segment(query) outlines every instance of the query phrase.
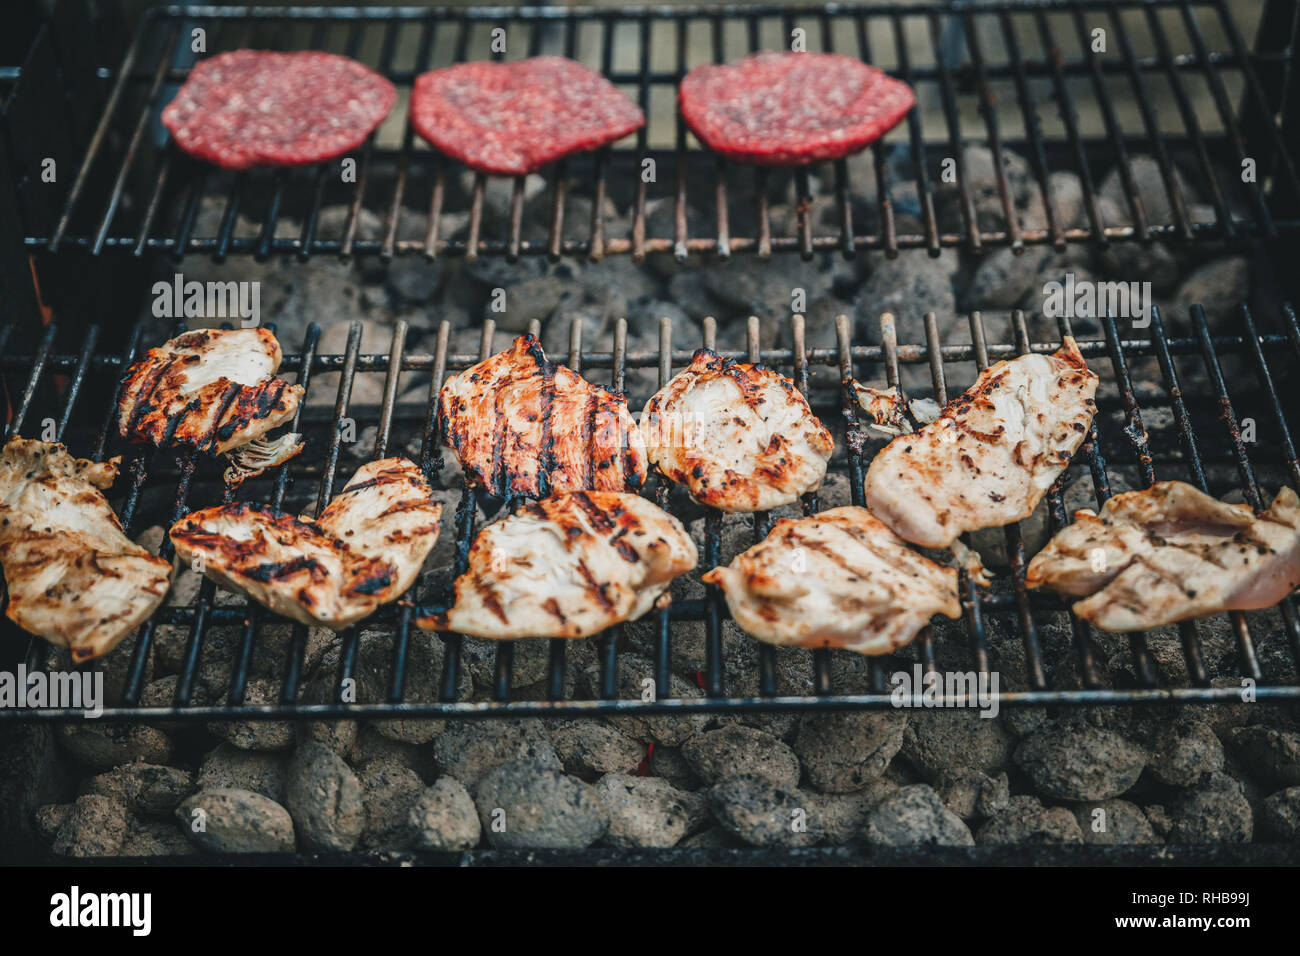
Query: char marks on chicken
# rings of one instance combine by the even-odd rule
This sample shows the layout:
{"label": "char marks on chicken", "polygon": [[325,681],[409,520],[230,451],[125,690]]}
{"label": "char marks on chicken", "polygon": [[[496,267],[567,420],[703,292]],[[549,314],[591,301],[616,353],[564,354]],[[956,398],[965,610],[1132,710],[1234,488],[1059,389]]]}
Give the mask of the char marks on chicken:
{"label": "char marks on chicken", "polygon": [[291,516],[266,506],[241,502],[192,512],[171,528],[170,537],[183,561],[196,563],[209,578],[232,590],[247,595],[277,613],[304,623],[341,629],[363,619],[410,588],[437,539],[442,508],[417,465],[404,458],[389,458],[364,464],[316,519]]}
{"label": "char marks on chicken", "polygon": [[294,416],[305,389],[274,377],[283,356],[275,335],[263,328],[248,329],[207,329],[187,332],[150,351],[127,371],[119,399],[119,432],[123,438],[160,447],[188,446],[213,455],[225,454],[231,464],[226,473],[227,482],[237,483],[297,456],[303,447],[300,434],[288,433],[275,440],[263,440],[268,433]]}
{"label": "char marks on chicken", "polygon": [[75,663],[108,654],[130,632],[150,616],[167,595],[172,565],[126,538],[117,516],[100,489],[109,489],[117,477],[120,456],[102,463],[71,457],[62,445],[13,437],[0,454],[0,560],[8,593],[7,616],[26,630],[70,651]]}
{"label": "char marks on chicken", "polygon": [[454,451],[471,482],[496,496],[542,496],[580,490],[615,491],[638,490],[646,481],[645,448],[621,394],[587,381],[569,368],[547,359],[539,343],[532,335],[517,337],[511,348],[446,379],[438,400],[445,444]]}
{"label": "char marks on chicken", "polygon": [[704,348],[695,352],[692,363],[650,399],[642,415],[641,428],[650,460],[663,475],[684,486],[696,502],[730,512],[763,511],[789,504],[820,485],[833,450],[833,438],[789,379],[764,366],[734,362]]}
{"label": "char marks on chicken", "polygon": [[527,503],[514,513],[484,528],[471,545],[468,570],[456,580],[454,605],[446,611],[425,616],[417,623],[428,630],[449,630],[485,638],[506,639],[533,637],[583,638],[645,614],[675,578],[697,566],[697,548],[678,520],[647,500],[632,494],[613,492],[574,492]]}
{"label": "char marks on chicken", "polygon": [[816,648],[841,648],[869,655],[885,654],[908,644],[936,612],[955,619],[960,613],[955,570],[937,564],[912,549],[865,508],[844,506],[799,519],[780,519],[765,539],[736,557],[729,566],[719,566],[702,575],[704,581],[721,587],[735,623],[755,638],[771,644]]}
{"label": "char marks on chicken", "polygon": [[1256,610],[1274,606],[1300,585],[1300,499],[1292,489],[1283,487],[1268,510],[1256,516],[1248,506],[1221,502],[1187,483],[1160,481],[1148,489],[1114,495],[1095,513],[1089,509],[1076,512],[1074,523],[1061,530],[1028,565],[1026,583],[1030,587],[1043,587],[1081,600],[1073,604],[1074,613],[1108,631],[1135,631],[1230,610]]}
{"label": "char marks on chicken", "polygon": [[949,547],[963,532],[1002,526],[1028,517],[1083,443],[1094,415],[1098,377],[1089,369],[1074,340],[1067,336],[1061,349],[1050,355],[1032,354],[997,363],[982,371],[971,388],[944,408],[939,418],[912,434],[900,434],[873,458],[864,485],[866,507],[904,539],[925,547]]}

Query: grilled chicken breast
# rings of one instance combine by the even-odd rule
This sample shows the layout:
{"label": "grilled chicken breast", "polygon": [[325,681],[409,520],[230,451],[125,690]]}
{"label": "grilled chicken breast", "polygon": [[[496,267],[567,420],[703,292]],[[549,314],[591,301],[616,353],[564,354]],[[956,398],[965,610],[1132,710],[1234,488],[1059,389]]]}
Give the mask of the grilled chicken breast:
{"label": "grilled chicken breast", "polygon": [[437,538],[442,508],[417,465],[403,458],[389,458],[364,464],[316,519],[294,517],[268,507],[241,502],[197,511],[186,516],[171,529],[170,537],[183,561],[195,563],[209,578],[234,591],[243,593],[279,614],[301,622],[340,630],[368,616],[381,605],[395,600],[411,587]]}
{"label": "grilled chicken breast", "polygon": [[947,547],[963,532],[1004,525],[1028,517],[1083,442],[1095,411],[1096,376],[1087,366],[1073,339],[1066,337],[1062,348],[1050,356],[1026,355],[985,368],[971,388],[944,408],[939,418],[914,433],[897,436],[872,461],[864,485],[866,506],[904,539],[925,547]]}
{"label": "grilled chicken breast", "polygon": [[482,529],[470,549],[468,570],[455,582],[455,602],[449,610],[421,618],[418,623],[425,629],[449,630],[485,638],[508,639],[528,637],[584,638],[645,614],[675,578],[697,566],[697,548],[678,520],[648,501],[634,494],[596,491],[571,493],[530,502],[509,516]]}
{"label": "grilled chicken breast", "polygon": [[586,380],[568,368],[548,360],[533,335],[517,337],[512,347],[446,380],[440,393],[440,412],[446,444],[454,450],[471,482],[500,497],[515,495],[534,497],[580,490],[620,491],[640,489],[647,475],[644,446],[621,395]]}
{"label": "grilled chicken breast", "polygon": [[936,564],[915,551],[866,509],[847,505],[804,518],[779,520],[765,539],[736,557],[729,566],[716,567],[703,575],[704,582],[720,585],[735,622],[749,634],[766,643],[814,648],[841,648],[869,655],[886,654],[910,642],[934,613],[954,618],[960,614],[956,571]]}
{"label": "grilled chicken breast", "polygon": [[274,441],[263,441],[264,435],[293,417],[305,389],[273,377],[281,362],[281,349],[274,335],[264,328],[226,330],[212,329],[187,332],[150,351],[127,371],[119,401],[119,432],[124,439],[158,446],[185,445],[216,455],[225,454],[230,462],[225,479],[237,483],[296,456],[302,449],[301,435],[289,433]]}
{"label": "grilled chicken breast", "polygon": [[1223,611],[1261,609],[1275,605],[1300,585],[1300,497],[1284,486],[1267,511],[1257,517],[1248,506],[1223,503],[1183,482],[1160,482],[1145,490],[1119,494],[1109,499],[1098,514],[1086,509],[1075,513],[1075,523],[1061,530],[1029,564],[1026,583],[1030,587],[1045,587],[1065,595],[1086,598],[1074,604],[1074,613],[1108,631],[1136,631]]}
{"label": "grilled chicken breast", "polygon": [[790,380],[765,366],[733,362],[703,348],[695,353],[691,365],[668,382],[646,405],[640,425],[650,460],[665,476],[684,486],[696,502],[730,512],[762,511],[789,504],[820,485],[833,450],[833,439]]}
{"label": "grilled chicken breast", "polygon": [[129,540],[101,489],[110,488],[117,476],[120,457],[101,463],[70,457],[63,445],[12,438],[0,454],[0,560],[8,593],[7,616],[22,628],[58,646],[70,648],[74,662],[83,662],[109,652],[161,604],[168,590],[172,565]]}

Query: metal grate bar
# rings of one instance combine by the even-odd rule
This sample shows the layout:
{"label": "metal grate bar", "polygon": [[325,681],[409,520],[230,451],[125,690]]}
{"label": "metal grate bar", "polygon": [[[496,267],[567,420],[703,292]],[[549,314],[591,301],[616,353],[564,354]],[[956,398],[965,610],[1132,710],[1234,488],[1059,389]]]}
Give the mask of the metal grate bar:
{"label": "metal grate bar", "polygon": [[[1049,167],[1036,98],[1030,88],[1025,63],[1010,15],[1006,10],[999,12],[999,25],[1013,66],[1017,97],[1032,147],[1032,162],[1044,208],[1051,243],[1056,250],[1063,251],[1066,247],[1066,240],[1059,219],[1049,180]],[[975,28],[968,15],[968,32],[974,37]],[[1106,101],[1103,108],[1110,110],[1110,103]],[[983,66],[981,57],[981,71],[987,73]]]}
{"label": "metal grate bar", "polygon": [[[1131,84],[1135,93],[1146,131],[1159,168],[1174,217],[1179,237],[1184,240],[1191,240],[1192,232],[1184,198],[1175,176],[1164,138],[1160,131],[1144,75],[1135,55],[1130,40],[1121,20],[1119,10],[1110,10],[1110,18],[1114,33],[1118,39]],[[1135,195],[1130,189],[1130,198]]]}

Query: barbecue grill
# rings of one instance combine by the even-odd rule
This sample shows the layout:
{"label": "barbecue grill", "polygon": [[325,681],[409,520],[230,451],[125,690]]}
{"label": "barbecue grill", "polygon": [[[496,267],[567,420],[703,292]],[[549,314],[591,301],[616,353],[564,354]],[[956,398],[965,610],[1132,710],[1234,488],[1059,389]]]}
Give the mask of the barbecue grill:
{"label": "barbecue grill", "polygon": [[[143,531],[148,496],[172,488],[160,524],[224,499],[210,462],[192,454],[119,447],[110,410],[122,372],[155,341],[75,280],[160,256],[435,257],[672,255],[679,260],[930,250],[1124,243],[1247,244],[1285,254],[1300,223],[1289,110],[1296,5],[1267,3],[1257,45],[1249,48],[1225,0],[1129,2],[1010,0],[1001,3],[591,10],[547,8],[158,8],[145,15],[117,67],[78,78],[81,100],[40,101],[49,38],[5,77],[7,136],[0,143],[0,211],[23,228],[3,236],[4,325],[0,330],[0,361],[11,400],[6,435],[46,430],[80,456],[127,455],[115,504],[129,535]],[[552,210],[545,235],[524,229],[525,179],[514,179],[504,224],[490,221],[487,177],[476,173],[461,195],[458,168],[415,138],[401,111],[358,152],[355,182],[341,183],[332,163],[290,171],[225,174],[189,160],[158,132],[157,114],[194,60],[186,38],[205,30],[208,53],[245,46],[332,49],[362,59],[406,90],[424,68],[488,55],[491,28],[508,27],[508,57],[556,51],[585,61],[634,94],[650,119],[631,143],[563,161],[545,175]],[[520,698],[513,683],[514,643],[498,643],[491,699],[462,700],[460,637],[448,635],[437,700],[406,700],[413,618],[447,598],[427,584],[343,634],[333,701],[303,699],[307,628],[294,624],[277,704],[246,702],[251,660],[273,617],[253,602],[223,603],[206,580],[191,603],[163,606],[131,644],[124,690],[105,720],[546,715],[551,716],[883,708],[891,705],[889,674],[910,659],[873,659],[863,688],[836,687],[833,653],[814,651],[811,692],[792,697],[779,689],[775,649],[760,644],[753,693],[735,694],[724,653],[725,604],[715,589],[650,614],[655,687],[672,687],[674,642],[685,625],[703,623],[706,661],[694,696],[620,696],[624,627],[595,639],[599,684],[588,700],[565,686],[569,641],[550,641],[545,696]],[[1141,336],[1108,315],[1079,347],[1109,387],[1081,455],[1048,495],[1052,530],[1068,522],[1063,491],[1072,475],[1090,474],[1098,503],[1110,496],[1113,468],[1134,469],[1141,484],[1178,477],[1218,494],[1236,485],[1255,509],[1281,480],[1300,487],[1300,469],[1282,396],[1300,358],[1300,325],[1275,276],[1254,303],[1242,303],[1230,333],[1213,329],[1203,309],[1154,315]],[[834,216],[819,218],[807,170],[738,170],[710,154],[654,104],[671,93],[702,47],[718,62],[784,40],[803,28],[809,48],[856,54],[890,70],[936,102],[943,128],[924,126],[922,109],[872,149],[879,231],[864,232],[856,219],[846,161],[833,163]],[[395,325],[387,353],[361,352],[361,326],[353,324],[342,354],[322,354],[315,325],[302,342],[284,341],[284,370],[311,392],[322,373],[341,372],[331,415],[298,412],[314,454],[242,489],[238,496],[283,505],[307,483],[320,507],[338,490],[345,419],[375,426],[371,454],[397,453],[415,435],[424,472],[435,480],[444,468],[434,401],[443,378],[506,346],[507,337],[485,321],[478,354],[456,352],[444,321],[432,351],[409,351],[405,323]],[[1109,685],[1088,624],[1069,618],[1075,677],[1054,678],[1042,644],[1043,620],[1066,613],[1061,601],[1025,590],[1026,550],[1018,527],[1005,530],[1010,571],[986,591],[962,575],[963,633],[923,631],[913,647],[923,669],[938,670],[940,645],[961,646],[970,670],[997,669],[989,625],[1005,621],[1023,643],[1023,682],[999,692],[1001,706],[1184,703],[1238,700],[1242,688],[1213,681],[1196,621],[1179,629],[1186,680],[1163,679],[1144,634],[1131,635],[1132,686]],[[662,384],[702,345],[782,369],[807,391],[812,372],[898,385],[902,366],[928,366],[934,397],[943,403],[992,361],[1057,348],[1060,336],[1033,337],[1024,311],[1007,314],[969,314],[970,345],[944,344],[931,314],[923,341],[901,342],[888,315],[869,345],[841,318],[835,348],[805,348],[802,318],[790,319],[789,347],[770,348],[755,318],[744,341],[723,341],[708,320],[703,341],[676,341],[665,319],[656,351],[631,347],[621,320],[611,350],[591,351],[575,324],[566,363],[621,390],[630,370],[653,369]],[[1263,663],[1255,615],[1229,614],[1240,676],[1256,683],[1259,700],[1299,699],[1300,624],[1291,598],[1279,607],[1283,667]],[[813,406],[839,433],[832,471],[848,475],[852,503],[861,504],[869,437],[848,388]],[[360,633],[377,629],[392,637],[386,700],[345,704],[339,695],[356,673]],[[142,704],[150,646],[162,625],[189,629],[173,700]],[[963,167],[967,137],[984,138],[994,154],[1004,222],[991,229],[978,213]],[[217,701],[195,694],[204,641],[219,626],[241,633],[231,681]],[[1030,158],[1046,224],[1021,225],[1000,156],[1012,146]],[[97,106],[59,140],[66,186],[43,186],[38,175],[46,130],[72,102]],[[1129,155],[1152,153],[1166,182],[1171,221],[1152,221],[1129,175]],[[1049,174],[1066,168],[1081,176],[1086,226],[1063,224]],[[68,662],[6,623],[5,656],[34,670]],[[798,216],[791,235],[776,235],[766,198],[778,177],[792,178]],[[961,228],[943,229],[935,200],[943,157],[954,158]],[[463,570],[476,527],[477,495],[464,486],[455,524],[455,571]],[[1194,219],[1173,170],[1176,157],[1189,158],[1215,216]],[[1107,222],[1098,194],[1101,169],[1120,169],[1128,222]],[[892,195],[909,176],[919,200],[919,233],[899,229]],[[579,239],[566,228],[566,196],[583,182],[595,210]],[[621,196],[632,211],[630,235],[609,233],[602,211],[606,194]],[[720,561],[723,517],[705,515],[701,571]],[[384,376],[382,404],[355,408],[351,390],[358,375]],[[690,229],[687,194],[709,195],[716,220],[703,234]],[[750,176],[757,205],[741,217],[752,233],[732,230],[737,183]],[[0,709],[2,721],[81,719],[79,710]],[[673,205],[671,234],[653,234],[646,203],[666,196]],[[338,236],[318,230],[322,206],[343,200],[349,211]],[[442,235],[443,214],[458,201],[469,211],[465,234]],[[200,204],[217,198],[224,210],[214,234],[196,229]],[[399,401],[401,377],[427,385],[428,401],[417,408]],[[1155,109],[1157,82],[1175,98],[1183,133]],[[1129,364],[1153,359],[1160,381],[1135,388]],[[358,228],[363,208],[383,212],[383,234],[369,239]],[[1087,56],[1092,28],[1107,28],[1112,56]],[[1241,433],[1244,418],[1266,424],[1272,439],[1252,446]],[[402,229],[412,208],[428,211],[423,235]],[[1260,174],[1243,182],[1222,174],[1251,159]],[[1196,112],[1193,85],[1209,90],[1215,113]],[[1140,30],[1152,37],[1154,54],[1141,54],[1129,37]],[[237,235],[238,217],[253,216],[257,235]],[[1006,41],[1000,57],[985,48],[991,30]],[[761,541],[772,519],[756,515],[752,535]],[[1153,410],[1170,425],[1147,436]],[[1125,104],[1136,109],[1136,126],[1120,121]],[[665,485],[648,492],[676,508]],[[1183,392],[1188,375],[1210,388]],[[641,176],[647,158],[660,175]]]}
{"label": "barbecue grill", "polygon": [[[1295,6],[1268,3],[1258,46],[1248,48],[1226,2],[1101,3],[1015,0],[1005,3],[629,10],[163,7],[143,18],[69,167],[76,172],[55,203],[33,173],[41,143],[23,137],[39,90],[16,70],[8,110],[15,213],[23,224],[22,263],[7,262],[11,286],[30,254],[42,299],[56,319],[41,326],[34,291],[8,297],[0,354],[13,409],[5,434],[32,433],[44,421],[76,454],[99,458],[119,451],[109,407],[125,368],[150,345],[141,327],[86,323],[65,310],[68,263],[121,262],[163,254],[424,257],[671,255],[678,257],[883,252],[1078,243],[1286,241],[1296,230],[1300,187],[1289,150],[1292,128],[1274,119],[1288,108]],[[402,128],[383,128],[359,151],[355,183],[339,184],[330,163],[293,171],[224,174],[189,160],[156,131],[157,113],[193,61],[187,38],[205,30],[208,52],[246,46],[334,49],[365,60],[404,89],[427,67],[488,55],[490,29],[508,27],[508,57],[556,51],[585,60],[634,93],[650,120],[631,143],[562,162],[547,174],[552,209],[547,235],[524,234],[524,178],[515,179],[505,227],[486,221],[485,175],[470,180],[466,235],[444,236],[438,227],[456,184],[455,167]],[[549,715],[890,707],[890,659],[871,662],[867,693],[836,690],[830,651],[815,651],[812,693],[780,695],[773,647],[760,645],[756,694],[730,694],[722,645],[726,608],[716,589],[652,613],[655,686],[671,687],[674,637],[685,622],[704,622],[707,660],[697,697],[620,698],[621,627],[596,639],[600,679],[592,700],[565,691],[565,640],[550,641],[546,699],[518,699],[512,692],[513,643],[499,643],[491,700],[458,700],[460,638],[448,634],[439,700],[404,700],[413,618],[446,598],[421,588],[342,635],[336,695],[354,675],[360,631],[382,628],[393,640],[386,701],[306,703],[301,695],[307,628],[295,624],[278,704],[246,703],[250,660],[270,615],[254,603],[220,604],[206,581],[191,604],[164,606],[136,637],[122,699],[105,713],[108,719]],[[1102,337],[1079,342],[1091,365],[1115,386],[1071,471],[1088,470],[1100,503],[1110,496],[1109,467],[1135,467],[1142,483],[1179,476],[1219,494],[1226,463],[1254,508],[1264,501],[1255,466],[1299,486],[1300,472],[1279,385],[1300,357],[1300,326],[1291,307],[1275,297],[1263,306],[1242,303],[1232,335],[1214,332],[1200,307],[1181,315],[1154,314],[1146,337],[1128,337],[1112,316],[1100,322]],[[836,230],[820,226],[805,169],[792,172],[798,216],[793,235],[773,235],[766,182],[789,171],[733,169],[698,146],[680,122],[662,122],[652,103],[684,76],[698,35],[718,62],[789,36],[805,29],[808,47],[854,53],[885,67],[939,102],[943,130],[923,129],[921,110],[873,149],[880,230],[866,235],[855,222],[847,162],[833,163]],[[293,481],[314,481],[318,507],[337,491],[344,419],[375,424],[374,456],[400,451],[404,435],[419,434],[419,463],[432,478],[444,467],[434,400],[443,379],[506,345],[488,320],[478,354],[454,354],[445,321],[431,353],[407,351],[407,325],[397,324],[387,353],[361,353],[361,326],[353,325],[344,354],[322,354],[314,325],[303,343],[285,342],[284,369],[310,390],[324,372],[342,372],[330,420],[299,422],[327,450],[239,493],[283,506]],[[628,349],[626,322],[618,323],[612,352],[585,349],[580,324],[572,329],[568,365],[622,389],[628,369],[655,369],[662,384],[702,345],[783,369],[807,390],[810,371],[827,366],[842,378],[899,383],[900,365],[928,365],[935,398],[944,402],[990,361],[1056,348],[1060,341],[1032,341],[1025,313],[969,315],[970,345],[942,344],[932,315],[923,342],[901,342],[886,316],[876,345],[857,342],[848,318],[837,323],[837,348],[804,348],[802,318],[791,320],[792,348],[763,348],[759,321],[751,318],[746,341],[718,341],[711,321],[701,342],[675,342],[665,320],[658,350]],[[1006,530],[1010,573],[988,591],[961,577],[966,650],[972,670],[991,669],[989,620],[1010,620],[1024,642],[1024,686],[1001,690],[1002,705],[1193,702],[1237,698],[1240,687],[1212,685],[1195,622],[1180,626],[1187,680],[1163,684],[1143,634],[1131,636],[1134,686],[1105,686],[1088,624],[1070,618],[1078,678],[1073,687],[1049,681],[1039,623],[1065,605],[1024,588],[1026,553],[1017,526]],[[115,502],[129,535],[141,531],[141,503],[152,488],[175,487],[168,522],[226,495],[197,456],[126,448],[125,496]],[[183,667],[170,705],[141,705],[151,641],[162,624],[189,628]],[[818,413],[841,427],[833,469],[848,474],[852,502],[861,505],[867,431],[847,390]],[[1004,225],[982,225],[962,168],[966,136],[985,137],[995,157]],[[222,625],[242,630],[236,665],[222,700],[197,702],[196,674],[206,636]],[[1011,200],[1000,151],[1013,145],[1030,156],[1046,215],[1045,227],[1022,227]],[[1247,614],[1230,615],[1242,677],[1257,682],[1260,699],[1300,699],[1295,673],[1267,682]],[[1156,156],[1167,185],[1172,222],[1153,222],[1128,176],[1128,156],[1139,148]],[[1173,423],[1154,452],[1128,365],[1137,358],[1155,359],[1161,381],[1146,393]],[[1061,167],[1082,177],[1087,226],[1069,229],[1060,221],[1048,172]],[[1213,221],[1192,221],[1173,170],[1173,155],[1191,155],[1216,213]],[[943,156],[955,157],[962,229],[944,231],[935,210],[936,171]],[[1127,224],[1104,220],[1096,180],[1103,163],[1119,165],[1125,188]],[[754,235],[733,234],[729,194],[739,176],[757,176]],[[589,185],[594,213],[584,238],[565,238],[566,193],[575,178]],[[922,232],[897,229],[891,189],[904,170],[915,179]],[[456,518],[455,571],[463,570],[475,528],[476,494],[465,486]],[[704,236],[688,229],[687,192],[701,183],[714,200],[715,230]],[[601,212],[606,191],[624,194],[633,209],[631,235],[608,234]],[[360,374],[385,376],[381,407],[352,409],[351,385]],[[1166,133],[1150,91],[1159,80],[1178,103],[1184,135]],[[320,209],[341,188],[349,210],[340,235],[319,234]],[[60,661],[41,640],[9,635],[30,671]],[[1300,622],[1291,599],[1278,608],[1292,669],[1300,659]],[[672,197],[672,235],[649,234],[647,200]],[[706,516],[701,570],[720,561],[722,516]],[[223,196],[221,227],[211,236],[195,229],[200,201]],[[416,410],[397,401],[402,374],[428,383],[428,404]],[[1250,448],[1239,430],[1245,416],[1270,424],[1277,440]],[[0,709],[0,720],[70,718],[77,711]],[[407,238],[401,226],[411,205],[429,210],[426,234]],[[1093,24],[1109,28],[1112,57],[1086,56]],[[937,638],[927,627],[915,644],[922,667],[935,671]],[[1207,84],[1217,114],[1197,115],[1188,91],[1193,81]],[[358,235],[362,207],[384,211],[382,237]],[[1062,478],[1048,496],[1053,531],[1067,523]],[[1183,393],[1179,376],[1188,365],[1213,388],[1210,396]],[[1230,182],[1219,173],[1252,158],[1261,172],[1254,181]],[[1125,95],[1137,106],[1140,132],[1124,129],[1117,117]],[[991,28],[1005,39],[1004,57],[990,58],[980,43]],[[1128,34],[1149,30],[1156,53],[1139,56]],[[240,214],[257,217],[257,236],[235,235]],[[650,182],[639,174],[647,157],[665,174]],[[927,38],[934,56],[916,62],[917,35]],[[964,44],[956,58],[946,49],[955,23]],[[280,225],[292,212],[302,231],[288,236]],[[771,518],[757,515],[754,540],[764,537]]]}

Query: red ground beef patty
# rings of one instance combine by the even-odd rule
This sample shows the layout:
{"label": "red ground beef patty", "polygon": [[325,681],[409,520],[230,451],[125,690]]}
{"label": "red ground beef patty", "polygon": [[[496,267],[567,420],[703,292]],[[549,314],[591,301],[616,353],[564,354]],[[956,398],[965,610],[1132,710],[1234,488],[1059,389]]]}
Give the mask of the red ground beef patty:
{"label": "red ground beef patty", "polygon": [[350,58],[322,52],[284,53],[242,50],[219,54],[196,64],[175,99],[163,110],[162,120],[182,150],[228,169],[239,170],[261,166],[297,166],[333,159],[359,146],[387,116],[396,101],[396,90],[388,80]]}
{"label": "red ground beef patty", "polygon": [[612,142],[645,125],[642,111],[603,76],[567,58],[546,56],[506,62],[472,62],[426,72],[416,79],[411,104],[411,118],[415,129],[436,148],[480,171],[502,174],[527,174],[572,153],[594,149]]}
{"label": "red ground beef patty", "polygon": [[909,86],[850,56],[816,53],[761,52],[727,65],[706,65],[691,70],[680,85],[679,100],[681,112],[689,128],[712,150],[735,161],[766,165],[797,165],[843,157],[864,149],[901,121],[915,101]]}

